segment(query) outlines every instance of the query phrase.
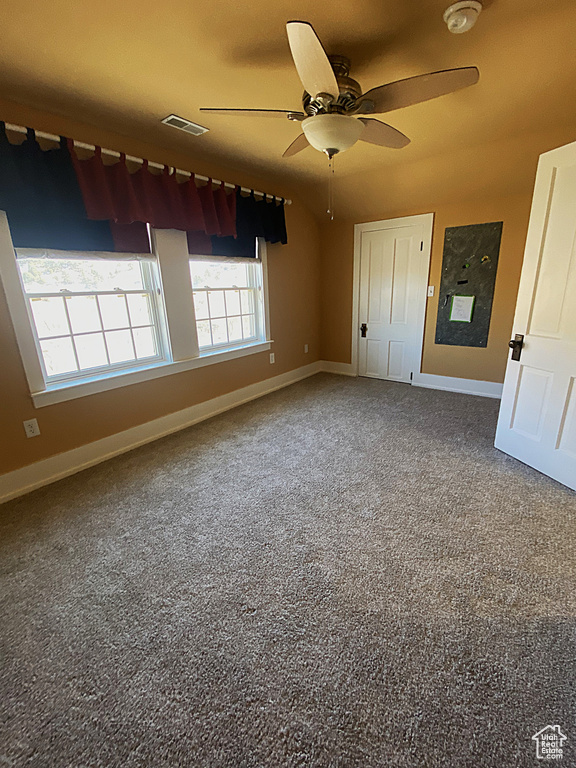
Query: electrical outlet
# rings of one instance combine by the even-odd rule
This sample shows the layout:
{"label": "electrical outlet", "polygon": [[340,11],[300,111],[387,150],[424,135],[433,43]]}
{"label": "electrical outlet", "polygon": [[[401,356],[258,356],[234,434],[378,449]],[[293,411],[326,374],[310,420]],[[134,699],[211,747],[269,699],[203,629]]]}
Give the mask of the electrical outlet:
{"label": "electrical outlet", "polygon": [[429,285],[431,286],[428,286],[428,294],[427,292],[428,297],[433,297],[435,288],[433,285]]}
{"label": "electrical outlet", "polygon": [[270,364],[274,364],[275,362],[275,355],[274,353],[270,353]]}
{"label": "electrical outlet", "polygon": [[41,435],[37,419],[31,419],[23,422],[24,429],[27,437],[30,438]]}
{"label": "electrical outlet", "polygon": [[309,345],[307,344],[305,344],[304,347],[304,353],[308,353],[309,349]]}

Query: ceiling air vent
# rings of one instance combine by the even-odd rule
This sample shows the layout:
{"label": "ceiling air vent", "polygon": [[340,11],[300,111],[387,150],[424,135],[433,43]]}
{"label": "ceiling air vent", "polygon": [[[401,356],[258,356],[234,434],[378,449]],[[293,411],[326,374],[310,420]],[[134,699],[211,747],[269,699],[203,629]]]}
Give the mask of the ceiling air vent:
{"label": "ceiling air vent", "polygon": [[207,132],[209,129],[173,114],[172,114],[160,121],[165,124],[176,128],[190,134],[197,136],[201,135]]}

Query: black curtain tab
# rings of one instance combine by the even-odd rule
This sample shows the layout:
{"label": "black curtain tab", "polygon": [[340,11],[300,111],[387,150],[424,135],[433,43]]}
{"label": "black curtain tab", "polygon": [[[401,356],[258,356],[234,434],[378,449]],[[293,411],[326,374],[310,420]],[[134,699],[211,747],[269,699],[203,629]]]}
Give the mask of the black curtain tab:
{"label": "black curtain tab", "polygon": [[68,149],[66,139],[62,138],[58,147],[44,151],[37,142],[33,131],[28,129],[26,140],[21,145],[13,145],[7,139],[4,122],[0,122],[0,209],[6,211],[14,247],[47,248],[62,250],[95,251],[114,251],[114,242],[108,222],[95,222],[87,219],[82,197]]}
{"label": "black curtain tab", "polygon": [[253,191],[247,196],[242,195],[241,190],[237,190],[236,209],[236,225],[238,237],[265,237],[264,225],[260,214],[260,210],[254,195]]}
{"label": "black curtain tab", "polygon": [[280,242],[284,245],[287,241],[284,211],[284,200],[278,205],[275,200],[269,201],[265,198],[257,201],[253,190],[247,197],[241,194],[240,190],[237,190],[236,207],[236,223],[238,236],[257,237],[264,237],[267,242],[273,243]]}
{"label": "black curtain tab", "polygon": [[275,200],[272,201],[270,211],[270,215],[274,223],[274,239],[269,242],[278,242],[282,244],[287,244],[288,241],[285,217],[285,202],[283,198],[280,204],[276,204]]}
{"label": "black curtain tab", "polygon": [[275,200],[269,201],[265,199],[257,200],[253,191],[248,195],[243,195],[238,187],[236,188],[236,225],[237,237],[228,237],[214,236],[210,238],[211,246],[199,251],[200,244],[196,241],[192,243],[189,236],[189,246],[196,246],[196,254],[209,254],[233,257],[256,258],[255,237],[262,237],[269,243],[287,243],[287,239],[284,210],[284,199],[277,205]]}
{"label": "black curtain tab", "polygon": [[265,196],[262,200],[256,201],[263,226],[265,234],[264,236],[267,242],[272,243],[281,243],[286,244],[287,240],[284,213],[284,200],[278,206],[273,198],[270,202]]}

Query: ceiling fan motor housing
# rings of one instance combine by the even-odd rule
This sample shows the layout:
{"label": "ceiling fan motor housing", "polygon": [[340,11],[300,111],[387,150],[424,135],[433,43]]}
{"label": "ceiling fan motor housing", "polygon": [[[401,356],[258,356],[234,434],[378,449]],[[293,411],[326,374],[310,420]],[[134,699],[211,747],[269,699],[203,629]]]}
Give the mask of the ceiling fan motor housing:
{"label": "ceiling fan motor housing", "polygon": [[365,126],[358,118],[348,115],[332,113],[315,115],[304,120],[301,125],[309,144],[318,150],[332,156],[353,146],[358,140]]}
{"label": "ceiling fan motor housing", "polygon": [[332,55],[328,57],[338,83],[339,93],[337,100],[328,101],[321,96],[313,97],[308,92],[304,92],[302,101],[304,112],[310,116],[327,113],[336,113],[343,114],[348,113],[354,109],[357,100],[362,94],[361,87],[358,82],[349,77],[350,61],[346,56]]}

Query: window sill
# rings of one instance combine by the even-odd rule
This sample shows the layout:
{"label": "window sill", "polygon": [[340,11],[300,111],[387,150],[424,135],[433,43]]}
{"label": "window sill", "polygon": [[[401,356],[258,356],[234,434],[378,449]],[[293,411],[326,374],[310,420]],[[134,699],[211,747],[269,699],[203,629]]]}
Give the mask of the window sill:
{"label": "window sill", "polygon": [[210,365],[269,350],[272,345],[273,341],[263,341],[224,350],[210,351],[203,352],[199,357],[181,361],[156,363],[145,368],[129,369],[99,376],[96,378],[73,382],[69,381],[51,385],[45,390],[31,394],[35,408],[39,408],[53,404],[83,397],[89,395],[122,387]]}

